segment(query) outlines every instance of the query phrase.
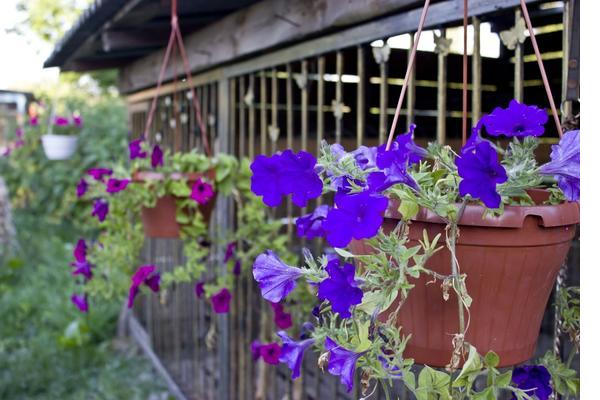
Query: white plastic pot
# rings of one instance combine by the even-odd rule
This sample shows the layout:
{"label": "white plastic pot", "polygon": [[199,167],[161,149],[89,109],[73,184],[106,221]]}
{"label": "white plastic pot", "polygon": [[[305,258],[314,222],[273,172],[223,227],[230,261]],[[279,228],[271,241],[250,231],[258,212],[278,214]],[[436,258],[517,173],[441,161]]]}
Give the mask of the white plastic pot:
{"label": "white plastic pot", "polygon": [[46,134],[41,137],[44,151],[48,159],[53,160],[65,160],[70,158],[76,150],[78,138],[77,136]]}

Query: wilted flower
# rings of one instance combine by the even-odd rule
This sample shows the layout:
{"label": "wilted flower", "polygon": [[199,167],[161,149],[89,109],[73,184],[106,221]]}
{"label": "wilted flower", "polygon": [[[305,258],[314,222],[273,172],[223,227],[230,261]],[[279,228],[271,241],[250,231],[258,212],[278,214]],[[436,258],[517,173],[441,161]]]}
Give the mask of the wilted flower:
{"label": "wilted flower", "polygon": [[329,209],[329,205],[322,205],[317,207],[313,212],[300,217],[296,220],[297,233],[299,237],[305,237],[310,240],[316,237],[321,237],[325,235],[322,225],[322,223],[327,216]]}
{"label": "wilted flower", "polygon": [[336,376],[340,376],[341,381],[346,387],[349,393],[353,387],[354,375],[357,361],[364,353],[357,353],[347,349],[339,345],[329,337],[326,337],[325,342],[325,347],[329,354],[328,367],[328,372]]}
{"label": "wilted flower", "polygon": [[548,400],[552,393],[551,380],[551,376],[547,369],[542,365],[525,365],[514,369],[512,376],[513,381],[517,387],[523,390],[532,390],[527,393],[531,396],[536,396],[537,399],[542,400]]}
{"label": "wilted flower", "polygon": [[78,183],[76,187],[76,194],[78,198],[80,198],[87,192],[88,188],[88,184],[86,180],[82,178]]}
{"label": "wilted flower", "polygon": [[91,215],[97,217],[100,222],[104,221],[109,210],[109,203],[102,199],[96,199],[93,205],[93,209]]}
{"label": "wilted flower", "polygon": [[128,308],[132,308],[135,298],[139,292],[139,287],[143,284],[149,287],[152,291],[157,292],[160,290],[160,272],[155,272],[156,268],[154,265],[143,265],[138,268],[136,272],[132,275],[131,279],[132,283],[130,287],[129,295],[128,300]]}
{"label": "wilted flower", "polygon": [[79,310],[80,311],[84,313],[87,313],[89,309],[86,295],[81,295],[73,294],[71,297],[71,301]]}
{"label": "wilted flower", "polygon": [[127,179],[122,179],[110,178],[106,184],[106,192],[109,193],[115,193],[119,192],[123,190],[127,187],[131,180]]}
{"label": "wilted flower", "polygon": [[159,145],[155,144],[152,150],[151,159],[151,166],[154,168],[165,165],[164,164],[163,159],[163,153]]}
{"label": "wilted flower", "polygon": [[205,204],[213,197],[214,193],[212,185],[208,182],[204,182],[200,177],[194,184],[191,191],[190,198],[194,200],[200,204]]}
{"label": "wilted flower", "polygon": [[258,282],[263,298],[274,303],[278,303],[290,293],[296,287],[296,281],[304,272],[299,268],[290,266],[282,262],[273,251],[269,250],[257,257],[253,266],[253,273],[254,279]]}
{"label": "wilted flower", "polygon": [[215,313],[228,313],[230,306],[230,302],[232,298],[231,294],[227,288],[222,288],[220,291],[213,295],[210,299]]}
{"label": "wilted flower", "polygon": [[361,303],[363,295],[362,291],[359,287],[359,282],[355,280],[355,266],[349,263],[347,263],[340,267],[340,261],[336,258],[331,258],[326,266],[326,270],[329,275],[327,279],[323,280],[319,285],[318,295],[321,300],[329,300],[332,307],[332,311],[337,312],[341,318],[351,318],[350,307]]}
{"label": "wilted flower", "polygon": [[558,183],[559,187],[569,201],[578,201],[580,198],[580,130],[572,130],[564,133],[558,145],[552,145],[551,161],[540,168],[540,173],[554,176]]}
{"label": "wilted flower", "polygon": [[138,158],[142,159],[147,157],[147,152],[143,151],[142,148],[141,143],[142,145],[142,139],[138,139],[131,141],[129,144],[129,156],[130,160],[133,160]]}
{"label": "wilted flower", "polygon": [[504,135],[510,137],[541,136],[544,132],[544,125],[548,119],[546,111],[535,106],[530,106],[522,104],[515,100],[511,100],[507,109],[499,107],[495,108],[491,113],[483,117],[481,121],[486,128],[487,133],[494,136]]}
{"label": "wilted flower", "polygon": [[276,343],[268,343],[270,344],[265,344],[260,347],[260,355],[267,364],[276,365],[279,363],[279,358],[281,354],[281,347]]}
{"label": "wilted flower", "polygon": [[299,377],[305,350],[309,347],[314,344],[315,340],[313,339],[308,339],[296,342],[292,339],[283,331],[280,331],[276,334],[281,338],[283,344],[281,349],[281,353],[279,357],[279,361],[287,364],[292,372],[291,379],[295,379]]}
{"label": "wilted flower", "polygon": [[111,169],[105,168],[91,168],[93,169],[89,169],[87,173],[95,180],[102,180],[104,176],[108,176],[112,175],[113,171]]}

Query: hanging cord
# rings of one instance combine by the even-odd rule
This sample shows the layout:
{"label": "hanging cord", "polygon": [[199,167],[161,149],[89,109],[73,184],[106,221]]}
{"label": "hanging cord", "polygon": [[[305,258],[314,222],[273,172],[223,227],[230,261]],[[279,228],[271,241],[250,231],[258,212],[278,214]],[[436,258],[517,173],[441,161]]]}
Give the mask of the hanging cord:
{"label": "hanging cord", "polygon": [[386,150],[390,150],[399,117],[409,80],[411,76],[416,55],[416,53],[421,33],[423,29],[425,20],[430,4],[430,0],[426,0],[421,14],[417,31],[414,38],[414,42],[411,51],[408,64],[399,99],[396,108],[392,124],[386,146]]}
{"label": "hanging cord", "polygon": [[211,158],[211,152],[209,142],[207,138],[206,131],[200,110],[200,105],[195,91],[192,85],[192,79],[190,67],[178,21],[177,10],[177,0],[172,0],[171,7],[171,32],[160,70],[155,92],[142,137],[146,138],[150,129],[156,109],[159,94],[159,90],[162,85],[167,66],[172,57],[173,48],[176,41],[182,61],[186,75],[187,83],[191,94],[195,117],[200,129],[202,138],[204,151],[207,156]]}
{"label": "hanging cord", "polygon": [[463,0],[463,47],[462,70],[463,75],[462,90],[462,146],[464,146],[466,142],[467,138],[467,121],[468,105],[467,107],[468,93],[467,89],[468,81],[468,66],[467,43],[468,14],[468,0]]}
{"label": "hanging cord", "polygon": [[562,138],[562,130],[560,121],[548,80],[536,39],[533,29],[532,24],[525,1],[526,0],[520,0],[521,7],[523,14],[523,16],[526,22],[535,54],[542,78],[544,86],[552,112],[557,131],[560,137]]}

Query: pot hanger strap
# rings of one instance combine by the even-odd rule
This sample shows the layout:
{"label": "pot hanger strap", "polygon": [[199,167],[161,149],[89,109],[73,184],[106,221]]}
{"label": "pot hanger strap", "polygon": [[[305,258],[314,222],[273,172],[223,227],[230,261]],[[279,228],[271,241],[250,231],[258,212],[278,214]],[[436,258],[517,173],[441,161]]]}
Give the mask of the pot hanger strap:
{"label": "pot hanger strap", "polygon": [[[191,94],[193,108],[196,121],[200,128],[204,152],[209,158],[211,155],[211,151],[205,128],[201,114],[199,100],[192,84],[192,77],[188,59],[178,21],[177,10],[177,0],[172,0],[171,5],[171,30],[169,39],[165,53],[162,62],[155,91],[142,137],[145,138],[149,131],[155,114],[159,93],[164,77],[168,63],[175,58],[175,45],[179,51],[186,76],[186,80]],[[176,73],[174,78],[176,81]]]}

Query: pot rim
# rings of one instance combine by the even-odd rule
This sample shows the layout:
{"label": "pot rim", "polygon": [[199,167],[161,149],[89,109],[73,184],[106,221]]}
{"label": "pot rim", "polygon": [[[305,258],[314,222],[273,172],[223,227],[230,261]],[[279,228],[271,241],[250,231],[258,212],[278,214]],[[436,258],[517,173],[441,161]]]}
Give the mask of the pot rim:
{"label": "pot rim", "polygon": [[44,134],[41,136],[42,138],[46,137],[51,138],[71,139],[78,139],[78,135],[70,135],[60,134],[56,134],[52,133],[54,134]]}
{"label": "pot rim", "polygon": [[[579,202],[565,202],[555,205],[544,205],[540,204],[532,206],[505,206],[503,214],[499,216],[494,216],[485,213],[486,207],[478,204],[467,204],[463,214],[459,222],[459,226],[494,227],[501,228],[521,228],[524,222],[527,217],[537,217],[540,221],[540,225],[547,228],[577,225],[580,221],[580,207]],[[432,211],[421,206],[416,216],[412,218],[413,221],[426,222],[445,225],[446,221]],[[385,213],[385,218],[402,219],[401,214],[398,210],[399,205],[399,201],[391,198],[388,207]],[[549,193],[543,189],[532,189],[530,194],[534,195],[539,199]]]}
{"label": "pot rim", "polygon": [[[194,182],[201,178],[213,180],[215,179],[215,168],[211,168],[204,172],[174,172],[169,175],[171,179],[176,180],[181,180],[185,179],[189,182]],[[132,181],[139,183],[149,181],[161,181],[165,179],[165,173],[152,171],[135,171],[132,175]]]}

